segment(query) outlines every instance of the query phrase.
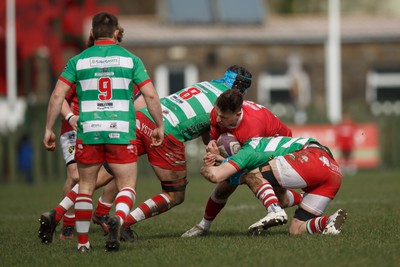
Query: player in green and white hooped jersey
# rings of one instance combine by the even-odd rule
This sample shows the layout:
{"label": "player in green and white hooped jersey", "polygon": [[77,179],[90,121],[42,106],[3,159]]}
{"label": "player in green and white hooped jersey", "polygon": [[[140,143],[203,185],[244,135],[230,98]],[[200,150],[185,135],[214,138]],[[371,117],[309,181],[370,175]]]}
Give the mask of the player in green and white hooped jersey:
{"label": "player in green and white hooped jersey", "polygon": [[[335,196],[340,187],[341,177],[340,169],[330,150],[311,138],[269,137],[271,138],[252,138],[246,142],[236,155],[230,157],[225,163],[217,167],[212,166],[213,161],[207,162],[201,169],[201,173],[209,180],[216,183],[223,181],[239,171],[246,170],[251,171],[241,176],[242,182],[247,184],[267,209],[269,214],[249,227],[249,232],[257,234],[270,227],[286,223],[288,215],[281,209],[280,202],[284,206],[288,200],[284,190],[288,188],[300,188],[305,192],[289,228],[291,234],[317,233],[332,234],[340,234],[342,226],[347,215],[346,211],[341,209],[330,216],[321,216],[328,204]],[[277,199],[272,186],[282,188],[282,199]]]}
{"label": "player in green and white hooped jersey", "polygon": [[[103,162],[108,162],[114,173],[117,186],[120,191],[116,199],[116,215],[109,220],[110,232],[106,244],[106,250],[118,250],[120,228],[125,217],[133,205],[135,197],[135,190],[137,171],[137,158],[135,146],[135,115],[131,98],[133,90],[133,82],[139,86],[151,114],[157,125],[152,133],[152,141],[154,146],[158,146],[163,142],[164,132],[161,108],[158,95],[140,59],[116,44],[118,39],[119,29],[118,19],[112,14],[105,12],[100,12],[93,17],[91,34],[95,41],[94,46],[88,48],[78,55],[70,59],[55,87],[49,103],[44,141],[46,149],[55,150],[55,136],[52,129],[61,109],[62,103],[72,84],[76,84],[79,106],[79,114],[77,141],[75,158],[78,163],[80,182],[79,191],[75,202],[76,222],[78,237],[78,252],[88,252],[90,248],[88,233],[92,214],[87,210],[92,210],[92,195],[94,191],[98,172]],[[50,216],[47,221],[51,225],[54,220]],[[45,217],[42,224],[46,224]]]}
{"label": "player in green and white hooped jersey", "polygon": [[[132,224],[164,212],[177,205],[181,204],[184,200],[187,181],[186,176],[186,162],[184,142],[202,136],[206,144],[209,140],[210,120],[210,113],[218,96],[225,91],[231,89],[239,89],[243,94],[251,86],[251,74],[244,68],[236,65],[228,68],[223,79],[198,83],[161,99],[165,129],[165,139],[162,145],[157,148],[150,148],[149,135],[154,128],[154,122],[152,121],[146,108],[140,110],[137,114],[137,141],[138,155],[147,154],[149,161],[161,183],[162,193],[151,198],[144,202],[127,217],[125,224],[127,230]],[[112,182],[105,187],[101,197],[102,201],[111,201],[114,197],[112,190]],[[100,203],[96,211],[96,215],[105,215],[105,207]]]}

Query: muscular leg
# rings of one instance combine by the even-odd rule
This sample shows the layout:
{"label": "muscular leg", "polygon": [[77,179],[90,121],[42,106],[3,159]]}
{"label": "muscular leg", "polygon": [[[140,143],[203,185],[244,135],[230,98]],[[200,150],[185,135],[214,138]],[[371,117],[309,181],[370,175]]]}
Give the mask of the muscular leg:
{"label": "muscular leg", "polygon": [[269,165],[265,165],[261,170],[262,174],[258,168],[246,174],[243,178],[245,182],[258,199],[260,200],[268,212],[266,216],[250,226],[248,231],[253,234],[260,234],[262,231],[275,226],[286,224],[287,220],[287,216],[285,212],[282,208],[278,199],[276,192],[280,194],[281,201],[286,201],[285,196],[287,191],[283,190],[278,190],[275,192],[272,185],[279,186],[279,184],[275,178],[273,173]]}
{"label": "muscular leg", "polygon": [[135,201],[136,195],[135,189],[136,185],[137,177],[137,162],[125,164],[108,163],[113,172],[115,182],[119,191],[115,199],[116,216],[118,216],[122,219],[121,224],[125,219],[126,215],[129,213],[132,208]]}
{"label": "muscular leg", "polygon": [[202,220],[196,225],[184,233],[181,237],[190,237],[206,235],[209,231],[211,227],[212,222],[224,207],[226,204],[229,197],[236,189],[238,185],[232,185],[227,182],[220,182],[216,187],[211,194],[207,202]]}
{"label": "muscular leg", "polygon": [[130,214],[126,219],[124,225],[127,228],[134,224],[138,222],[160,214],[165,212],[174,207],[180,204],[184,201],[185,197],[186,177],[186,171],[174,171],[165,169],[155,166],[153,166],[154,171],[160,181],[161,181],[163,189],[161,194],[154,196],[142,203],[134,210]]}
{"label": "muscular leg", "polygon": [[[330,216],[321,216],[323,212],[329,203],[330,199],[326,197],[317,195],[309,194],[305,194],[304,199],[296,211],[293,219],[290,225],[289,229],[289,233],[294,235],[301,234],[311,234],[322,233],[326,227],[329,222]],[[344,214],[344,220],[346,215]]]}

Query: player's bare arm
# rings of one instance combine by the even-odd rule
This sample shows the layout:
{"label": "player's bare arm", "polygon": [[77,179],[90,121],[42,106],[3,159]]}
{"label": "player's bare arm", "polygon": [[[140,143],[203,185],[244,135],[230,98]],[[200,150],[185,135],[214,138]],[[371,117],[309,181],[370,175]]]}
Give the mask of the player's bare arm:
{"label": "player's bare arm", "polygon": [[148,108],[150,114],[154,120],[157,126],[152,133],[152,146],[155,147],[161,145],[164,138],[164,126],[161,106],[158,94],[151,82],[150,82],[141,87],[140,89],[142,93]]}
{"label": "player's bare arm", "polygon": [[77,123],[79,116],[74,115],[67,101],[64,99],[61,110],[61,116],[65,118],[74,130],[77,131]]}
{"label": "player's bare arm", "polygon": [[219,183],[229,178],[229,177],[237,172],[236,168],[232,165],[228,163],[224,163],[219,166],[210,166],[204,165],[202,166],[200,171],[203,176],[209,181],[213,183]]}
{"label": "player's bare arm", "polygon": [[43,141],[44,145],[47,150],[53,151],[56,145],[55,140],[56,139],[53,130],[54,125],[60,113],[63,102],[67,93],[70,88],[70,86],[64,82],[60,80],[58,80],[51,96],[49,103],[46,122],[45,133]]}

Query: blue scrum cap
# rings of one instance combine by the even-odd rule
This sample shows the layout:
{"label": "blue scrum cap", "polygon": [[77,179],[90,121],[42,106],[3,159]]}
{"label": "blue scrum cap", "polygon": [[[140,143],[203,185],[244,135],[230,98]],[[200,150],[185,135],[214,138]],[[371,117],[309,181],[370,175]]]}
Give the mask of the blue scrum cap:
{"label": "blue scrum cap", "polygon": [[212,81],[215,82],[223,83],[227,86],[232,89],[237,89],[243,94],[250,88],[252,79],[252,75],[248,70],[243,67],[236,65],[232,65],[234,66],[229,67],[225,73],[224,78]]}

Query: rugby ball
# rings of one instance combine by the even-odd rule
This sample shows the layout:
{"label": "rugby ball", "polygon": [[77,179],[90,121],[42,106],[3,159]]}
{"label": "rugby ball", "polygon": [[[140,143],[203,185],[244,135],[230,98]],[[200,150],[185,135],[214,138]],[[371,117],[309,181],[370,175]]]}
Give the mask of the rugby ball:
{"label": "rugby ball", "polygon": [[236,138],[235,136],[230,133],[224,133],[219,136],[219,137],[216,142],[217,145],[221,156],[225,158],[236,154],[241,147],[240,143]]}

